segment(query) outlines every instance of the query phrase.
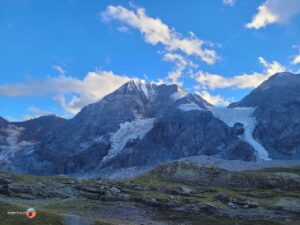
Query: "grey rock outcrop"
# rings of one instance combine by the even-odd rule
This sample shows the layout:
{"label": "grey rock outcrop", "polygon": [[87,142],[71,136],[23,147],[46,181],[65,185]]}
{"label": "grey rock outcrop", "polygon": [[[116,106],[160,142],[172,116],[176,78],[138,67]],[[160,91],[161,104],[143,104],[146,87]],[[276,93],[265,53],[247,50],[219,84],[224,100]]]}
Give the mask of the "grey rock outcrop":
{"label": "grey rock outcrop", "polygon": [[230,107],[256,107],[255,116],[257,120],[257,125],[254,131],[254,137],[259,140],[268,151],[271,158],[276,159],[300,159],[300,78],[300,74],[284,73],[278,73],[271,77],[239,102],[230,105]]}

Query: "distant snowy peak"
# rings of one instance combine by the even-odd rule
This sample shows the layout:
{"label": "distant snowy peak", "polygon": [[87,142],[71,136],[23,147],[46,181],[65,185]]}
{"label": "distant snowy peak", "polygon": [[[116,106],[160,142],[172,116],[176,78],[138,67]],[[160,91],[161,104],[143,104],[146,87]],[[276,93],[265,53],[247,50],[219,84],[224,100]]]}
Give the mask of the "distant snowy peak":
{"label": "distant snowy peak", "polygon": [[154,93],[155,95],[155,89],[156,89],[158,85],[154,83],[148,81],[136,79],[134,79],[126,83],[118,90],[117,91],[124,93],[142,93],[148,100]]}
{"label": "distant snowy peak", "polygon": [[212,106],[207,102],[200,96],[196,94],[187,94],[187,95],[177,101],[176,104],[179,109],[183,111],[200,110],[207,110],[207,107],[205,106]]}
{"label": "distant snowy peak", "polygon": [[182,87],[176,84],[159,84],[152,82],[138,79],[134,79],[126,83],[117,90],[115,91],[123,94],[125,93],[129,94],[130,92],[131,94],[142,93],[148,99],[154,96],[154,95],[169,94],[172,100],[176,101],[184,97],[189,93],[182,89]]}

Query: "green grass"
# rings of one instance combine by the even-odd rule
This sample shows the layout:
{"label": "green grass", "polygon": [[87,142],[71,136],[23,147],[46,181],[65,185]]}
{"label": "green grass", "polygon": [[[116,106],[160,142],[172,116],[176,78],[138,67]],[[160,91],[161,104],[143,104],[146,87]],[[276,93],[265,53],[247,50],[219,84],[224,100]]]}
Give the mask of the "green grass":
{"label": "green grass", "polygon": [[82,216],[86,215],[87,210],[88,211],[92,211],[94,209],[100,208],[104,208],[108,209],[115,206],[115,203],[111,203],[101,202],[96,200],[76,199],[69,199],[65,200],[61,200],[53,201],[48,204],[42,206],[42,209],[53,212],[57,212],[64,213],[74,214]]}
{"label": "green grass", "polygon": [[256,174],[267,173],[278,173],[276,172],[283,173],[292,173],[300,175],[300,168],[299,166],[295,166],[295,167],[286,168],[282,167],[278,167],[266,168],[253,171],[254,170],[246,171],[244,172],[246,173],[252,173]]}

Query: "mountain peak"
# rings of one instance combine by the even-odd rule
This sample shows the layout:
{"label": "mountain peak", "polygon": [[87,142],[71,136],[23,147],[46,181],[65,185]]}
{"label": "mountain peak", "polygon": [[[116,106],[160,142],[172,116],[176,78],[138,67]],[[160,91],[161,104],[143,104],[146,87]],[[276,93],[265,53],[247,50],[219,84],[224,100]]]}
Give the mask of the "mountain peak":
{"label": "mountain peak", "polygon": [[132,79],[119,88],[117,91],[123,94],[126,93],[142,93],[148,99],[156,93],[157,93],[158,89],[165,90],[169,90],[166,92],[176,95],[174,99],[178,99],[188,94],[186,91],[184,91],[182,87],[176,84],[159,84],[149,81],[138,79]]}
{"label": "mountain peak", "polygon": [[127,83],[130,83],[137,86],[149,84],[155,84],[152,82],[141,79],[138,79],[136,78],[131,80]]}
{"label": "mountain peak", "polygon": [[0,116],[0,127],[4,126],[8,124],[8,121],[7,121],[3,118]]}
{"label": "mountain peak", "polygon": [[120,91],[123,93],[125,92],[130,93],[134,92],[135,94],[136,92],[143,93],[148,99],[149,97],[153,91],[153,89],[158,85],[152,82],[138,79],[133,79],[126,83],[117,90],[119,93]]}
{"label": "mountain peak", "polygon": [[289,72],[280,72],[276,73],[268,79],[284,78],[288,78],[288,76],[291,77],[291,76],[294,77],[299,75],[300,74],[296,74]]}
{"label": "mountain peak", "polygon": [[133,79],[124,84],[123,86],[132,86],[139,87],[144,85],[145,86],[150,86],[157,85],[153,82],[144,80],[135,78],[136,79]]}
{"label": "mountain peak", "polygon": [[295,74],[288,72],[280,72],[282,73],[277,73],[272,76],[267,80],[265,81],[239,102],[233,103],[228,107],[234,108],[235,107],[264,107],[267,105],[280,105],[289,103],[294,102],[300,102],[300,74]]}

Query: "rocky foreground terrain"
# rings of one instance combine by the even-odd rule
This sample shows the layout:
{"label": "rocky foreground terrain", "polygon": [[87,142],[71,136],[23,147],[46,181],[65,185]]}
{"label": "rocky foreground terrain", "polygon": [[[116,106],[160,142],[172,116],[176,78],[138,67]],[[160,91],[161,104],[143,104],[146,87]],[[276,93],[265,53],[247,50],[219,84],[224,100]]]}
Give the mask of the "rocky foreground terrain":
{"label": "rocky foreground terrain", "polygon": [[[0,224],[8,224],[13,225],[17,224],[66,225],[124,225],[128,224],[149,225],[170,225],[196,225],[203,224],[232,225],[237,224],[241,225],[252,224],[260,225],[300,224],[300,167],[284,168],[270,168],[252,171],[243,171],[237,172],[225,170],[209,165],[203,165],[180,161],[162,165],[150,172],[130,180],[120,180],[116,181],[100,179],[79,180],[65,176],[43,177],[5,173],[0,173]],[[29,219],[23,215],[15,216],[7,215],[7,211],[24,211],[29,207],[37,208],[37,218]]]}

